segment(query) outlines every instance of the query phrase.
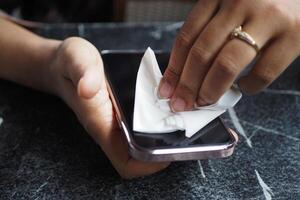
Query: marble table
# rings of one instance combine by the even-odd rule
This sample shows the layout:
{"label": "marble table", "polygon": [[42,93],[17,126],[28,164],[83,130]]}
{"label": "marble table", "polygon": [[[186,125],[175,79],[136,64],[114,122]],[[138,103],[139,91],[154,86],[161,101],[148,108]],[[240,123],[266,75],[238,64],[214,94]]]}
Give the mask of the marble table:
{"label": "marble table", "polygon": [[[244,96],[238,105],[223,116],[226,122],[240,133],[240,140],[233,156],[224,159],[180,162],[174,163],[167,169],[151,176],[130,180],[122,180],[115,171],[106,157],[98,146],[94,143],[81,126],[72,112],[62,101],[55,97],[28,89],[5,81],[0,81],[0,199],[173,199],[300,199],[300,60],[296,60],[284,74],[265,91],[255,96]],[[41,35],[52,38],[63,39],[70,36],[79,36],[87,39],[100,49],[145,49],[149,46],[158,50],[170,50],[175,35],[182,23],[159,23],[157,24],[71,24],[49,25],[35,31]]]}

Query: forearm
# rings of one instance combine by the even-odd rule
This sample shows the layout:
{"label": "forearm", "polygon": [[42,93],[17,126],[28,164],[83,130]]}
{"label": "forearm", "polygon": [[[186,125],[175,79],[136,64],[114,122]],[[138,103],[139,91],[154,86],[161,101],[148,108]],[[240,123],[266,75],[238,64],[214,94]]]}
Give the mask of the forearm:
{"label": "forearm", "polygon": [[16,82],[29,87],[50,92],[53,92],[53,88],[49,82],[50,75],[48,71],[48,66],[54,54],[60,43],[60,41],[46,39],[38,36],[12,23],[0,18],[0,48],[1,46],[0,55],[0,78]]}

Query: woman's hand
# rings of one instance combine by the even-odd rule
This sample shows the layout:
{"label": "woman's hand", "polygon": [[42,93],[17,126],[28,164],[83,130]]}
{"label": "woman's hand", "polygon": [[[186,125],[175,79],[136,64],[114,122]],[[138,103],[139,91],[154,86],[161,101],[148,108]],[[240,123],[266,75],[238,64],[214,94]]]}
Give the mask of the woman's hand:
{"label": "woman's hand", "polygon": [[146,163],[134,160],[129,156],[128,151],[127,143],[121,131],[118,127],[114,116],[113,109],[107,90],[105,80],[102,61],[98,50],[91,44],[85,40],[80,38],[69,38],[62,42],[57,40],[46,39],[36,35],[0,17],[0,78],[12,81],[29,87],[58,95],[71,107],[76,114],[79,120],[89,133],[102,148],[120,175],[125,178],[130,178],[152,174],[167,167],[169,163]]}
{"label": "woman's hand", "polygon": [[135,160],[130,157],[128,153],[128,148],[126,140],[118,126],[114,114],[112,104],[107,91],[103,68],[103,64],[98,51],[92,44],[81,38],[69,38],[61,43],[56,52],[49,67],[49,84],[53,84],[55,89],[54,93],[61,97],[73,110],[76,114],[79,120],[93,138],[101,147],[111,161],[113,165],[122,177],[126,178],[130,178],[152,174],[167,167],[170,163],[146,163]]}
{"label": "woman's hand", "polygon": [[238,39],[230,39],[229,37],[234,29],[242,25],[244,31],[248,33],[256,42],[260,50],[257,62],[249,74],[239,80],[239,85],[242,90],[249,94],[254,94],[264,89],[281,74],[294,59],[299,55],[300,49],[300,0],[199,0],[187,19],[180,31],[176,39],[172,52],[168,67],[160,84],[159,93],[162,98],[171,98],[171,106],[174,111],[180,111],[193,109],[195,105],[200,106],[211,104],[217,101],[232,85],[239,74],[257,55],[255,48],[243,41]]}

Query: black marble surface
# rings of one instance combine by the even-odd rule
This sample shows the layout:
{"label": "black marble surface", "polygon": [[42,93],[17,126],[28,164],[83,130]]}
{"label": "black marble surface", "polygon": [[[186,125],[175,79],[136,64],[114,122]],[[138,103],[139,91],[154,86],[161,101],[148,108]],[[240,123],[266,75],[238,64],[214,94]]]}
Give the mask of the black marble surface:
{"label": "black marble surface", "polygon": [[[245,96],[236,107],[224,116],[227,123],[241,133],[239,143],[233,156],[225,159],[182,162],[174,163],[166,170],[151,176],[127,181],[120,178],[98,146],[90,139],[76,119],[72,112],[57,98],[12,84],[4,81],[0,81],[0,199],[177,199],[300,199],[300,60],[294,63],[269,89],[253,97]],[[69,36],[80,36],[89,40],[100,49],[144,49],[150,46],[154,49],[160,49],[169,50],[177,30],[181,24],[176,24],[128,25],[101,24],[57,25],[50,25],[38,30],[39,34],[53,38],[63,39]]]}

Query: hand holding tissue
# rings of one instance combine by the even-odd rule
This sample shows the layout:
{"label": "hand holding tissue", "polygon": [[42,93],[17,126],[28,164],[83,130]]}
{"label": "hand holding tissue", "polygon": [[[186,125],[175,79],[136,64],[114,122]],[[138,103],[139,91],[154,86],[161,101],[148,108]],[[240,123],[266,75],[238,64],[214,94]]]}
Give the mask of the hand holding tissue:
{"label": "hand holding tissue", "polygon": [[212,105],[202,107],[198,107],[191,111],[178,112],[176,113],[172,112],[170,108],[168,99],[159,99],[157,91],[162,75],[154,53],[149,47],[145,53],[140,64],[137,76],[136,84],[134,108],[133,125],[133,129],[134,131],[152,134],[159,133],[168,133],[180,130],[185,131],[185,137],[191,137],[210,122],[225,112],[229,108],[234,106],[239,101],[242,96],[238,89],[233,87],[229,90],[220,98],[218,102]]}

